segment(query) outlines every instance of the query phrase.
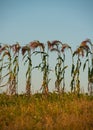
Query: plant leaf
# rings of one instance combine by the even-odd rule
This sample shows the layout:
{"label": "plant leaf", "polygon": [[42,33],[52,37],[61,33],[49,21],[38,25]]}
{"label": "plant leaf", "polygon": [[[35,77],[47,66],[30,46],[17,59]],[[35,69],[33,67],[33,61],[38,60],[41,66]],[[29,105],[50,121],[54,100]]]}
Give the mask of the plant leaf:
{"label": "plant leaf", "polygon": [[83,72],[85,70],[86,64],[89,60],[90,59],[87,59],[84,64],[83,67]]}
{"label": "plant leaf", "polygon": [[65,66],[62,70],[62,73],[67,67],[69,66]]}
{"label": "plant leaf", "polygon": [[71,75],[71,77],[74,72],[75,65],[73,63],[72,66]]}

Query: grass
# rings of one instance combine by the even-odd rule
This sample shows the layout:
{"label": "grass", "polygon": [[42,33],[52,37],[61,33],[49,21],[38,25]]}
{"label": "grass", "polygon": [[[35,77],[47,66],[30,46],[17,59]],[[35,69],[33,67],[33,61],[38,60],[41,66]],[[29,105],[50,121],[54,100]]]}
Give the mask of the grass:
{"label": "grass", "polygon": [[76,95],[68,93],[57,95],[59,94],[53,93],[49,93],[48,97],[44,97],[46,96],[40,94],[36,94],[32,95],[29,97],[25,95],[13,96],[8,96],[5,94],[1,94],[0,97],[0,130],[79,130],[92,130],[93,128],[93,97],[91,96],[81,94],[78,98]]}

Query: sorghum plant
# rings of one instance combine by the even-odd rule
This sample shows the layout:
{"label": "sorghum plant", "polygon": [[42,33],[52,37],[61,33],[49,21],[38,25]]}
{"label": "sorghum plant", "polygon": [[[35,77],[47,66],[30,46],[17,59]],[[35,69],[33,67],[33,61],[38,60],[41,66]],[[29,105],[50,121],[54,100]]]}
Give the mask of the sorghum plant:
{"label": "sorghum plant", "polygon": [[[65,53],[66,49],[70,49],[72,55],[72,50],[70,46],[67,44],[62,44],[62,49],[61,50],[63,57],[63,69],[65,66]],[[63,75],[63,92],[65,88],[65,70],[64,68]],[[72,60],[72,65],[73,63],[73,58]]]}
{"label": "sorghum plant", "polygon": [[[8,80],[6,84],[2,85],[5,86],[9,87],[8,88],[7,91],[8,89],[8,94],[12,95],[16,94],[16,86],[15,75],[13,71],[12,70],[12,60],[11,47],[10,45],[4,45],[2,49],[3,52],[2,57],[3,61],[6,61],[6,62],[3,63],[3,68],[6,68],[8,72],[8,73],[3,76],[3,78],[8,76]],[[5,60],[4,59],[5,57]],[[6,59],[7,57],[7,60]]]}
{"label": "sorghum plant", "polygon": [[[86,66],[87,61],[88,63],[88,90],[91,96],[93,92],[93,45],[90,39],[85,39],[87,40],[82,41],[80,45],[80,47],[81,47],[85,50],[87,59],[86,60],[83,67],[83,72]],[[89,46],[90,44],[90,48]],[[91,58],[90,59],[90,57],[91,57]]]}
{"label": "sorghum plant", "polygon": [[57,62],[55,66],[55,74],[56,76],[55,87],[60,94],[61,90],[63,93],[64,89],[63,87],[62,89],[62,83],[61,85],[63,78],[64,80],[64,71],[67,67],[68,66],[64,66],[64,62],[63,64],[64,60],[61,56],[61,52],[60,48],[62,48],[59,46],[62,46],[62,42],[56,40],[52,42],[48,41],[48,47],[52,53],[53,51],[56,52],[57,52]]}
{"label": "sorghum plant", "polygon": [[[78,94],[79,96],[80,90],[80,73],[81,61],[80,56],[82,56],[83,58],[84,54],[84,50],[80,47],[79,46],[73,54],[73,58],[76,54],[77,56],[77,60],[75,68],[73,68],[73,79],[71,79],[75,81],[73,81],[74,83],[74,92]],[[72,82],[72,81],[71,80],[71,82]],[[72,90],[71,89],[71,91],[72,91]]]}
{"label": "sorghum plant", "polygon": [[13,55],[14,53],[13,58],[13,72],[15,76],[15,81],[16,79],[15,83],[16,81],[16,94],[18,94],[18,79],[19,65],[19,53],[21,46],[20,47],[19,43],[17,43],[13,45],[12,44],[11,48],[13,51]]}
{"label": "sorghum plant", "polygon": [[39,69],[40,67],[41,71],[42,73],[43,71],[43,79],[41,89],[42,89],[42,93],[46,94],[47,96],[48,92],[48,85],[49,81],[48,77],[49,71],[49,67],[47,61],[48,61],[47,58],[48,60],[48,55],[45,51],[45,47],[43,43],[41,43],[38,41],[33,41],[35,42],[31,42],[30,45],[31,49],[35,50],[35,49],[39,47],[40,49],[40,51],[35,51],[33,52],[35,55],[40,54],[41,56],[42,61],[39,65],[34,67],[34,68],[38,68]]}
{"label": "sorghum plant", "polygon": [[23,46],[22,49],[23,60],[26,60],[24,62],[24,66],[27,62],[28,66],[26,73],[26,93],[29,97],[31,93],[31,79],[32,65],[31,54],[31,50],[29,45],[25,45],[27,46]]}

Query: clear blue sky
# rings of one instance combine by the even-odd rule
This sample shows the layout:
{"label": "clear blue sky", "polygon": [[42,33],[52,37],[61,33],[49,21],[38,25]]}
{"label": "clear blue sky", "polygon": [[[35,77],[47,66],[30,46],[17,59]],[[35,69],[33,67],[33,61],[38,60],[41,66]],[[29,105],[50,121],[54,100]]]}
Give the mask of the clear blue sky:
{"label": "clear blue sky", "polygon": [[71,44],[73,51],[79,45],[81,41],[87,39],[85,38],[89,38],[93,41],[93,0],[0,0],[0,43],[4,43],[13,44],[17,41],[22,45],[24,45],[34,40],[38,40],[45,43],[49,40],[56,40],[54,39],[60,40],[63,42],[67,42],[70,46]]}

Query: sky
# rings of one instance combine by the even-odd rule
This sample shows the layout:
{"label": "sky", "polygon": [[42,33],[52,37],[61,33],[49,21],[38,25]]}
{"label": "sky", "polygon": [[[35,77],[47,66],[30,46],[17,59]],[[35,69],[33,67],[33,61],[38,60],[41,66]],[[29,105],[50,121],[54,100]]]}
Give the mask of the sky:
{"label": "sky", "polygon": [[[15,44],[13,43],[19,42],[22,46],[29,43],[29,42],[34,40],[38,40],[41,42],[46,43],[49,39],[50,41],[55,40],[59,40],[63,42],[63,43],[67,43],[71,46],[73,50],[75,50],[81,42],[87,38],[90,38],[93,43],[93,0],[0,0],[0,43]],[[87,78],[83,72],[82,75],[81,80],[83,88],[87,83],[87,81],[85,82],[82,80]],[[37,75],[37,82],[40,86],[40,81],[41,77],[40,74],[39,74],[35,72],[33,75]],[[35,86],[39,86],[37,84],[33,83],[34,89],[39,89]],[[55,64],[54,59],[51,64],[52,66]],[[22,80],[20,77],[20,84],[22,84]],[[53,54],[50,59],[54,58]],[[37,62],[39,62],[39,59],[36,59]],[[69,54],[67,54],[67,59],[69,56]],[[23,69],[22,68],[21,73],[23,73]],[[70,62],[68,58],[67,61],[69,61]]]}

